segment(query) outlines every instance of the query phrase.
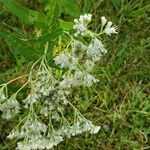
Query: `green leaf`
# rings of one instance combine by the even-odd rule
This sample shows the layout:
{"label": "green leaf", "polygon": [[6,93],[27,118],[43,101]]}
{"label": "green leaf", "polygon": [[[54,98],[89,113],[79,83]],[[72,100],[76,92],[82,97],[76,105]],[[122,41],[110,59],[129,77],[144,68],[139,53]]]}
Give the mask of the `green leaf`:
{"label": "green leaf", "polygon": [[84,2],[83,13],[88,13],[90,9],[91,5],[91,0],[84,0]]}
{"label": "green leaf", "polygon": [[57,37],[63,33],[63,32],[62,28],[56,28],[55,30],[51,32],[40,37],[35,41],[33,42],[40,43],[40,45],[42,45],[46,43],[48,41],[53,41],[57,38],[59,38]]}
{"label": "green leaf", "polygon": [[146,5],[145,7],[140,8],[136,10],[133,10],[129,15],[130,18],[134,18],[142,16],[145,14],[145,11],[150,9],[150,5]]}
{"label": "green leaf", "polygon": [[10,0],[1,0],[4,5],[6,8],[7,9],[18,17],[21,21],[25,22],[25,23],[30,25],[34,23],[41,24],[44,26],[47,26],[47,18],[44,14],[28,9],[20,5],[14,1]]}
{"label": "green leaf", "polygon": [[28,44],[24,41],[15,36],[14,34],[10,33],[7,31],[0,29],[0,37],[4,38],[5,39],[8,44],[9,42],[10,47],[15,49],[14,54],[15,55],[23,55],[25,58],[30,59],[31,59],[35,56],[34,52],[35,51],[26,45]]}
{"label": "green leaf", "polygon": [[77,1],[75,0],[60,0],[61,10],[61,12],[65,12],[72,16],[73,17],[78,18],[80,15],[80,10],[77,4]]}
{"label": "green leaf", "polygon": [[59,7],[58,0],[52,0],[48,2],[45,8],[46,12],[47,10],[48,21],[51,28],[51,29],[56,28],[59,26]]}
{"label": "green leaf", "polygon": [[69,22],[59,19],[60,23],[60,27],[64,29],[65,30],[69,30],[73,29],[73,23],[71,22]]}

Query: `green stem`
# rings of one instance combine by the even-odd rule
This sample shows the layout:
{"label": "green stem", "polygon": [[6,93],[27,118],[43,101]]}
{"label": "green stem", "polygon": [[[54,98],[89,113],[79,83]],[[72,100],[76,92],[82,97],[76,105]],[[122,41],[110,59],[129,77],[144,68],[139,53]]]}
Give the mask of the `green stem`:
{"label": "green stem", "polygon": [[47,40],[45,47],[44,55],[46,56],[48,48],[49,42]]}
{"label": "green stem", "polygon": [[30,74],[25,74],[27,75],[20,76],[14,79],[13,79],[6,83],[2,84],[2,86],[6,86],[12,82],[16,81],[17,80],[28,76]]}

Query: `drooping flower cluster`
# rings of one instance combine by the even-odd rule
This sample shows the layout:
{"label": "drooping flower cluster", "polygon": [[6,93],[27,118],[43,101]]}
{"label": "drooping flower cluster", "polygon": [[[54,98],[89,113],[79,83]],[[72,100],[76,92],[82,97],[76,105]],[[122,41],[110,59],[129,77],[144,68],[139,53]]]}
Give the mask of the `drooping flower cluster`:
{"label": "drooping flower cluster", "polygon": [[[58,70],[50,67],[45,55],[40,58],[36,63],[34,63],[29,74],[28,79],[26,84],[30,89],[27,96],[22,101],[23,107],[21,107],[17,99],[17,95],[24,86],[19,89],[16,93],[9,97],[7,91],[7,84],[3,84],[5,85],[0,88],[0,110],[2,111],[4,119],[10,119],[19,113],[20,107],[25,110],[25,114],[20,114],[20,118],[18,124],[13,128],[11,132],[8,136],[9,139],[19,138],[20,140],[17,145],[17,150],[27,150],[48,149],[52,148],[64,140],[65,137],[69,138],[87,131],[93,134],[97,133],[100,129],[100,126],[96,126],[90,121],[83,116],[75,106],[71,103],[70,96],[76,97],[76,93],[71,92],[75,89],[80,88],[85,86],[90,87],[96,83],[100,81],[95,78],[92,72],[96,64],[107,51],[101,41],[98,34],[88,31],[88,24],[91,20],[92,16],[91,14],[84,14],[86,15],[81,15],[79,19],[75,19],[74,22],[75,23],[74,28],[76,31],[75,36],[88,36],[88,43],[84,38],[81,40],[75,38],[66,32],[71,38],[65,50],[56,54],[54,58],[55,64],[59,66],[62,70]],[[112,27],[112,23],[108,22],[106,18],[102,16],[102,33],[105,33],[109,35],[112,33],[116,33],[116,27]],[[66,115],[69,109],[72,115]]]}
{"label": "drooping flower cluster", "polygon": [[55,87],[54,87],[57,82],[51,73],[47,70],[49,68],[45,68],[43,64],[42,64],[40,69],[37,72],[36,78],[35,80],[31,79],[30,78],[30,83],[31,89],[29,94],[28,95],[23,101],[26,105],[27,108],[28,106],[28,105],[36,103],[38,100],[43,98],[44,97],[48,96],[50,91],[54,90]]}

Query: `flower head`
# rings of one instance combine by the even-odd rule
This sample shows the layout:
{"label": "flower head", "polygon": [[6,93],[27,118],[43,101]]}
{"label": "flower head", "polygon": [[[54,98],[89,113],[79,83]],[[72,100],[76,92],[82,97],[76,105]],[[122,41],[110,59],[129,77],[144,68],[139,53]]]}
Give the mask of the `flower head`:
{"label": "flower head", "polygon": [[90,44],[87,50],[87,54],[91,57],[92,57],[93,61],[97,61],[101,58],[102,54],[107,52],[105,48],[104,47],[104,46],[100,40],[96,38],[90,43]]}
{"label": "flower head", "polygon": [[75,23],[73,27],[76,31],[75,36],[81,35],[85,35],[86,33],[88,23],[91,21],[92,15],[90,14],[83,14],[85,15],[81,15],[79,19],[75,19],[74,22]]}
{"label": "flower head", "polygon": [[112,22],[110,21],[108,21],[108,22],[105,29],[104,30],[105,33],[110,36],[112,33],[116,34],[119,33],[115,30],[117,30],[117,26],[112,26]]}
{"label": "flower head", "polygon": [[88,74],[84,77],[84,82],[85,86],[91,86],[95,83],[99,81],[99,80],[94,78],[92,75]]}
{"label": "flower head", "polygon": [[103,15],[101,18],[102,27],[105,26],[105,25],[107,21],[107,20]]}

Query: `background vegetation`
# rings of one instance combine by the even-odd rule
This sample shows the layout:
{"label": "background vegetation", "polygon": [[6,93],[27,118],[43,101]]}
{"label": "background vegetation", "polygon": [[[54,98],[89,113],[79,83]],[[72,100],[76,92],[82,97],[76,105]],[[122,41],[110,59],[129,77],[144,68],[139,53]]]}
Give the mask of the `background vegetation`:
{"label": "background vegetation", "polygon": [[[87,133],[80,136],[69,139],[66,140],[55,148],[57,150],[104,150],[127,150],[150,149],[150,1],[148,0],[57,0],[18,0],[14,1],[10,0],[0,0],[0,78],[0,83],[6,82],[15,77],[23,74],[28,71],[33,61],[37,59],[44,51],[44,45],[47,40],[51,42],[51,49],[49,49],[49,58],[51,61],[52,55],[52,50],[59,39],[58,37],[62,34],[62,30],[70,30],[72,26],[72,22],[74,18],[78,18],[82,14],[87,12],[93,14],[93,20],[90,26],[91,29],[99,31],[100,17],[103,16],[113,21],[118,27],[118,35],[111,36],[110,38],[102,37],[108,51],[108,52],[102,59],[95,71],[100,82],[79,101],[74,102],[79,109],[85,116],[91,120],[97,125],[101,125],[102,128],[98,134],[92,136]],[[11,142],[6,139],[6,137],[15,121],[7,121],[0,118],[0,149],[6,149],[10,150],[14,149]],[[11,85],[10,88],[13,93],[24,81],[20,79],[20,81]],[[59,43],[57,48],[60,49],[65,43]],[[91,97],[92,93],[94,93],[95,97]],[[52,66],[54,64],[50,61]]]}

